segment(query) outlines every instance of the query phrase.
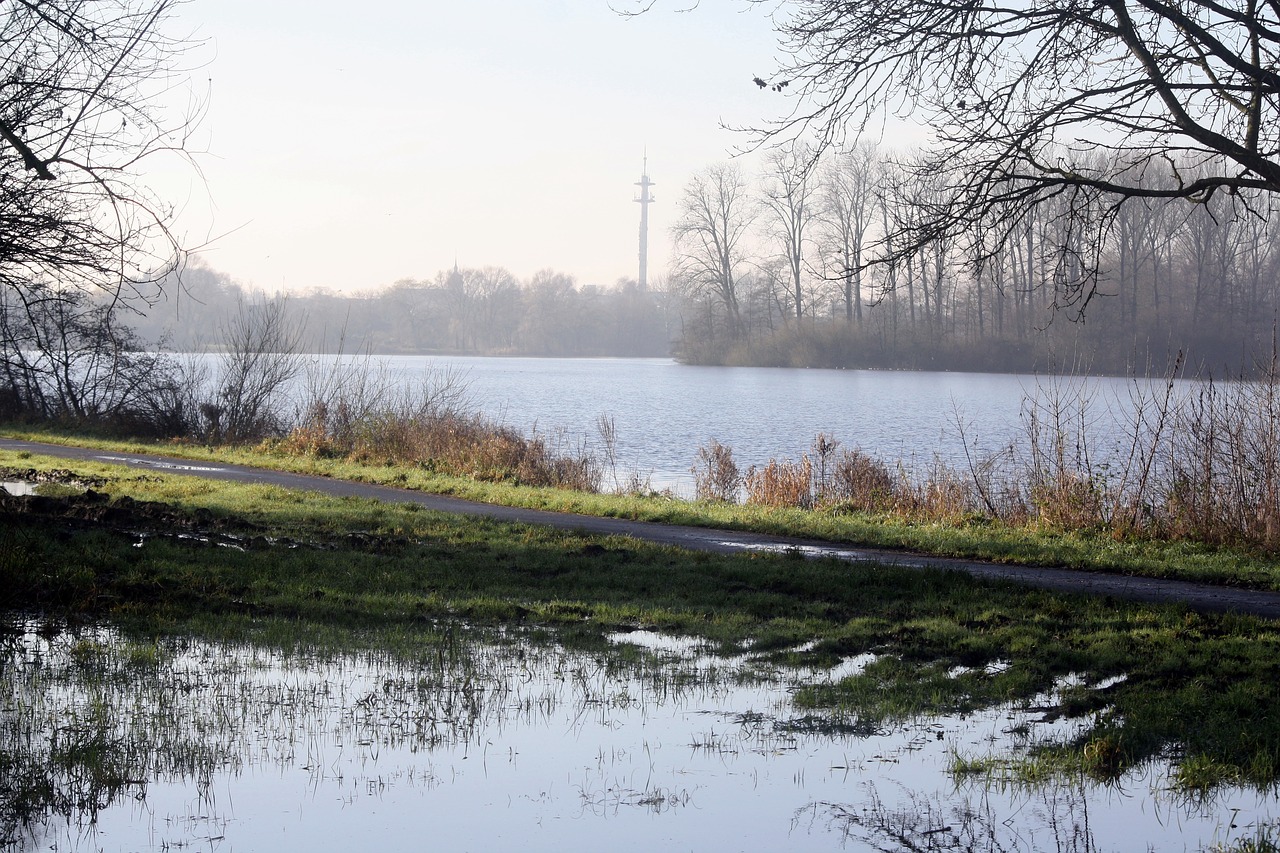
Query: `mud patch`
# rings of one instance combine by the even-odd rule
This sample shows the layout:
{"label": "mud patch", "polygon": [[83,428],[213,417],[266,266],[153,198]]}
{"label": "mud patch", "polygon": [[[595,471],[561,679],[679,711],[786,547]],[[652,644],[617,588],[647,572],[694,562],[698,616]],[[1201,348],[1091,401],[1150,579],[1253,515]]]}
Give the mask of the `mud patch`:
{"label": "mud patch", "polygon": [[0,466],[0,481],[38,484],[55,483],[87,489],[100,489],[110,481],[106,478],[85,475],[66,469],[57,469],[41,470],[33,468],[22,468],[6,466]]}
{"label": "mud patch", "polygon": [[[107,530],[133,539],[135,547],[142,548],[155,541],[175,542],[189,547],[222,547],[246,551],[281,547],[326,550],[349,549],[386,554],[415,543],[410,538],[363,532],[351,532],[328,539],[302,540],[271,535],[268,528],[243,519],[221,517],[204,508],[189,509],[163,502],[139,501],[127,496],[112,497],[93,488],[68,494],[43,494],[44,488],[36,487],[35,493],[15,495],[0,489],[0,514],[14,519],[45,524],[52,528]],[[51,479],[43,482],[67,485],[67,480]],[[6,471],[0,468],[0,477],[7,479]]]}

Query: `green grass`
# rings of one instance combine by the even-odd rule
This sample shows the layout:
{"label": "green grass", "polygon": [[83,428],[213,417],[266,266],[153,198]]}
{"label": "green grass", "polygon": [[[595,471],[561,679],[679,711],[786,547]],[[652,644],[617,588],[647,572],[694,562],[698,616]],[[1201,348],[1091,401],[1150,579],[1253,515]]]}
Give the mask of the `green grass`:
{"label": "green grass", "polygon": [[[830,510],[784,509],[687,501],[659,496],[621,496],[483,482],[400,466],[375,466],[284,454],[253,448],[210,448],[188,444],[124,442],[42,429],[19,432],[10,427],[0,433],[10,437],[87,446],[124,452],[165,453],[195,460],[238,464],[412,489],[494,504],[663,523],[738,530],[1021,565],[1042,565],[1280,591],[1280,561],[1265,554],[1188,542],[1116,537],[1105,531],[1070,531],[1008,526],[972,518],[951,523],[914,524],[890,515],[848,514]],[[13,464],[1,453],[0,464]]]}
{"label": "green grass", "polygon": [[[1041,703],[1071,675],[1080,682],[1054,698],[1055,711],[1084,721],[1080,733],[1069,741],[1039,744],[1025,758],[1057,773],[1082,772],[1108,781],[1153,758],[1175,757],[1179,785],[1191,789],[1226,784],[1275,785],[1280,779],[1280,626],[1257,618],[1193,614],[1182,607],[1133,604],[977,581],[969,575],[763,554],[734,556],[693,553],[622,538],[587,538],[572,532],[430,512],[421,507],[133,471],[113,466],[0,456],[0,464],[73,468],[113,501],[89,507],[108,523],[117,509],[126,519],[116,525],[10,515],[0,537],[0,609],[56,611],[85,619],[148,620],[209,633],[252,622],[330,630],[413,632],[456,617],[480,625],[519,624],[555,632],[556,638],[589,643],[624,625],[709,637],[727,653],[749,647],[779,663],[827,665],[868,652],[877,659],[859,675],[799,690],[795,701],[840,723],[866,728],[917,715]],[[173,532],[188,530],[225,537],[224,543],[137,534],[138,527]],[[130,656],[146,666],[150,653],[142,646]],[[121,500],[163,502],[142,510]]]}

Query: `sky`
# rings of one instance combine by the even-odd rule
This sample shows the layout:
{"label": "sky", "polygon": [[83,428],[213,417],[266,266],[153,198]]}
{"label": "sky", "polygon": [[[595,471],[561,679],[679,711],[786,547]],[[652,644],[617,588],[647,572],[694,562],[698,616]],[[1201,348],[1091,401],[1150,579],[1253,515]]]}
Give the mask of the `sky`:
{"label": "sky", "polygon": [[453,266],[504,266],[522,280],[547,267],[573,275],[580,284],[608,285],[637,274],[640,205],[634,202],[646,154],[656,202],[650,206],[650,278],[663,274],[671,258],[669,232],[682,188],[695,172],[728,158],[747,138],[724,127],[757,123],[789,108],[786,95],[760,89],[751,81],[776,67],[777,42],[765,7],[736,0],[706,0],[688,12],[689,0],[660,0],[643,16],[620,15],[637,0],[525,0],[367,0],[360,4],[321,0],[190,0],[170,28],[200,41],[185,58],[196,90],[207,88],[207,111],[191,143],[199,169],[155,170],[152,185],[179,206],[177,230],[208,264],[245,285],[271,291],[370,291],[404,279],[428,279]]}

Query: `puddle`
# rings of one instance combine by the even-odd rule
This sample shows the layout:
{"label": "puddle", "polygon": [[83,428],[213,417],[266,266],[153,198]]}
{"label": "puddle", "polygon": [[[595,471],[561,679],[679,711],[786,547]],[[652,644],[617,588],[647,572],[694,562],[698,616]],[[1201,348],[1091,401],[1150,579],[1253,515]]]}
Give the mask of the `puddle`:
{"label": "puddle", "polygon": [[[755,543],[732,540],[720,540],[714,543],[725,550],[783,555],[812,559],[831,558],[853,563],[865,563],[884,564],[888,558],[884,552],[869,551],[832,544],[828,545],[759,542]],[[912,559],[909,555],[895,555],[891,559],[892,565],[910,568],[927,568],[928,563]]]}
{"label": "puddle", "polygon": [[647,629],[639,629],[633,631],[612,633],[605,638],[610,642],[616,644],[628,644],[649,650],[669,652],[679,655],[691,655],[705,653],[711,645],[705,640],[698,637],[667,635]]}
{"label": "puddle", "polygon": [[95,458],[106,462],[176,471],[203,472],[223,472],[228,469],[221,466],[207,466],[177,463],[127,456],[100,455]]}
{"label": "puddle", "polygon": [[38,484],[33,482],[21,481],[0,481],[0,489],[12,496],[36,496]]}
{"label": "puddle", "polygon": [[1078,780],[1029,790],[994,790],[947,775],[951,754],[984,754],[1071,731],[1074,724],[1008,708],[867,730],[793,708],[789,697],[808,672],[756,668],[744,657],[714,658],[701,641],[637,631],[613,636],[617,650],[582,653],[532,642],[515,632],[480,641],[462,625],[427,628],[408,660],[375,650],[343,655],[175,640],[138,644],[109,629],[57,634],[30,626],[0,643],[0,752],[14,757],[13,780],[46,773],[58,794],[24,822],[0,810],[0,847],[19,850],[300,850],[377,848],[384,851],[434,849],[807,850],[1195,850],[1243,836],[1280,813],[1274,797],[1234,790],[1196,804],[1168,793],[1166,766],[1153,764],[1109,787]]}

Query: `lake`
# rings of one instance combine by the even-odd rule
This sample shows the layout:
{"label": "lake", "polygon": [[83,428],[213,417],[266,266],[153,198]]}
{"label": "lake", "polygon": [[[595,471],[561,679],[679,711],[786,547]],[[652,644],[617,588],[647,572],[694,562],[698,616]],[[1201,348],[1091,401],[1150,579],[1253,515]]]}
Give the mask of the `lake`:
{"label": "lake", "polygon": [[379,356],[373,360],[408,382],[429,368],[452,372],[467,383],[474,406],[494,419],[519,429],[598,444],[597,418],[611,416],[616,426],[619,470],[650,474],[654,486],[692,497],[692,468],[699,448],[714,439],[732,448],[740,468],[765,464],[771,458],[798,458],[823,431],[843,444],[919,472],[932,465],[935,457],[954,467],[965,468],[965,439],[980,452],[994,452],[1025,436],[1027,398],[1089,399],[1089,425],[1095,453],[1106,455],[1120,442],[1137,388],[1149,393],[1152,383],[1112,378],[1085,379],[1008,374],[685,366],[668,359],[575,359]]}

